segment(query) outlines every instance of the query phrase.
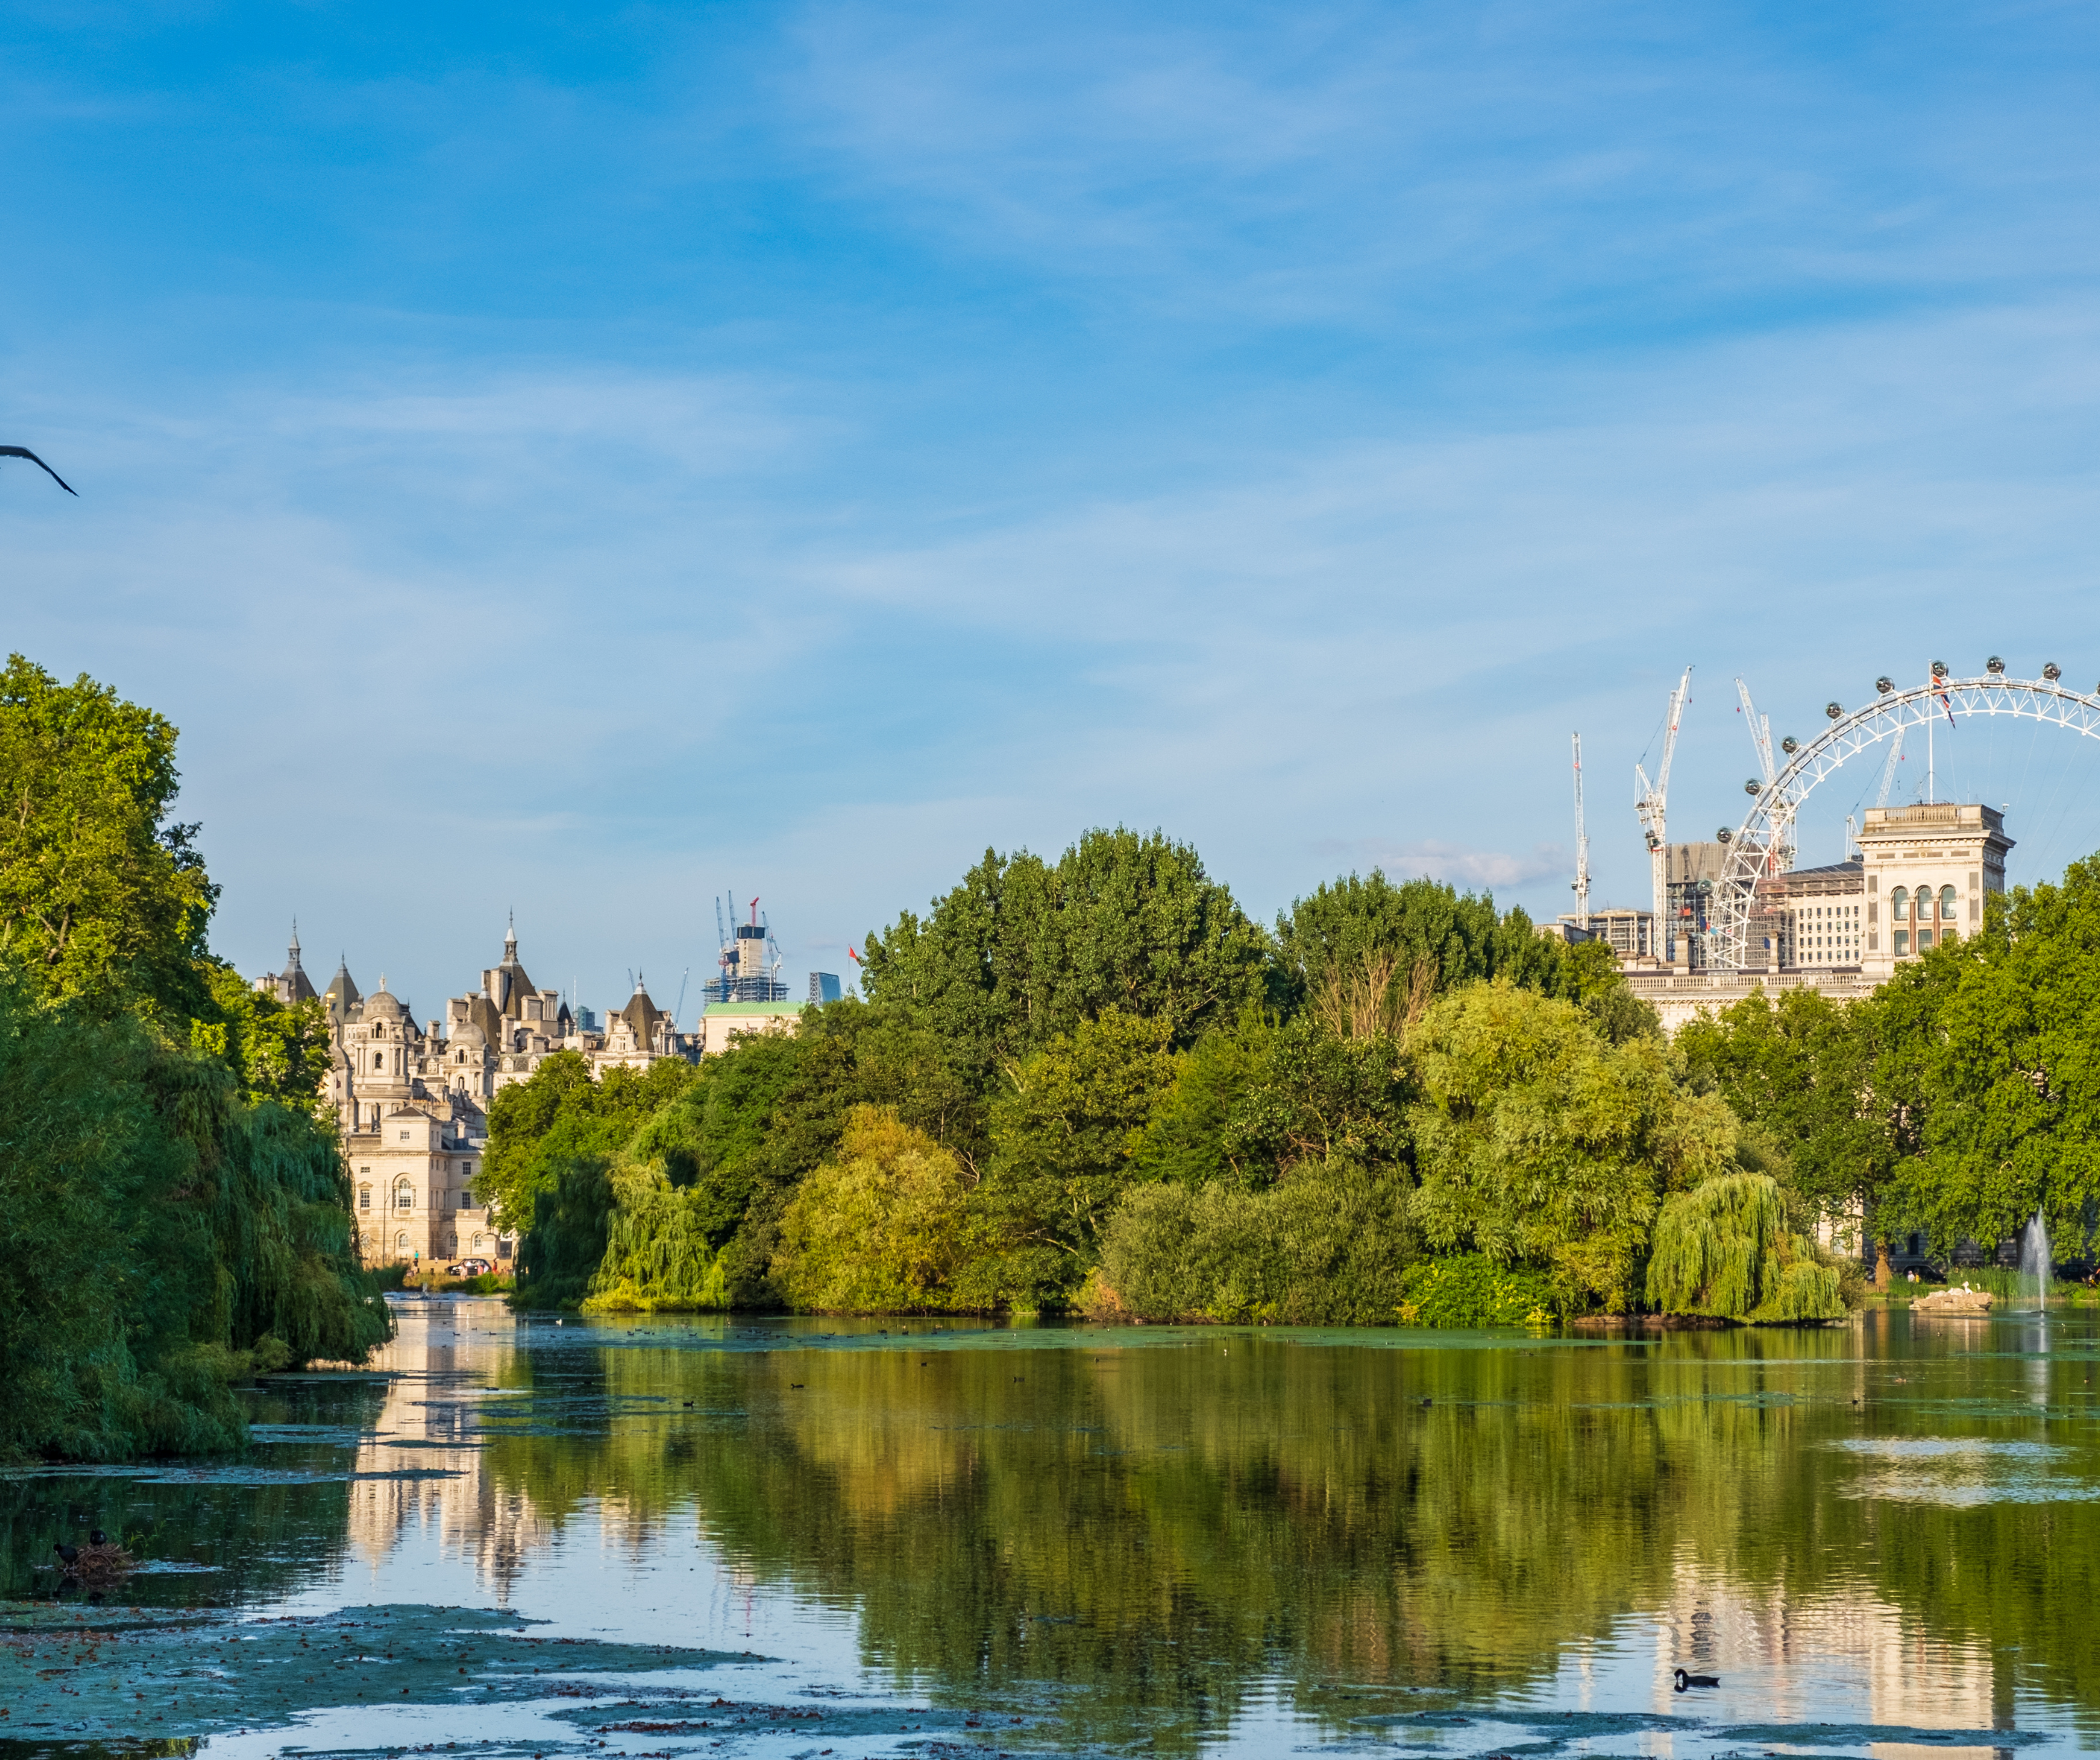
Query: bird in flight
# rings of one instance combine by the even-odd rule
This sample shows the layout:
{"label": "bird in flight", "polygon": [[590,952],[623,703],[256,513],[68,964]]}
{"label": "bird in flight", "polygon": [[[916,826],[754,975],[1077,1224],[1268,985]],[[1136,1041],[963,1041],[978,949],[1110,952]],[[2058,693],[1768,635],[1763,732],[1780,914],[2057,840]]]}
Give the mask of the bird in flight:
{"label": "bird in flight", "polygon": [[33,452],[24,447],[11,445],[0,445],[0,456],[17,457],[29,460],[45,470],[69,495],[77,495],[55,470]]}

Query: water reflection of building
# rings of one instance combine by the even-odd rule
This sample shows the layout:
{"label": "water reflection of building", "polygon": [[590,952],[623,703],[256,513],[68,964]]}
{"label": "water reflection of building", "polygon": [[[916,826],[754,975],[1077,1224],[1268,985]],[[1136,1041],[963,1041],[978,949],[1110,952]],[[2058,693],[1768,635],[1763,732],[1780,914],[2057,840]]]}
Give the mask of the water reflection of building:
{"label": "water reflection of building", "polygon": [[448,1301],[417,1304],[401,1313],[399,1335],[374,1365],[396,1373],[375,1428],[357,1450],[355,1471],[363,1475],[426,1469],[447,1476],[355,1479],[351,1485],[348,1538],[351,1551],[376,1571],[395,1550],[405,1529],[435,1528],[443,1551],[473,1560],[478,1578],[488,1584],[502,1605],[526,1556],[550,1543],[554,1531],[523,1493],[501,1489],[488,1471],[471,1406],[481,1388],[501,1384],[516,1357],[510,1314],[496,1302]]}
{"label": "water reflection of building", "polygon": [[[1751,1594],[1682,1560],[1658,1630],[1653,1677],[1659,1709],[1684,1709],[1673,1689],[1674,1670],[1679,1666],[1731,1678],[1762,1669],[1760,1722],[1815,1723],[1831,1720],[1833,1702],[1854,1698],[1860,1723],[1915,1729],[1983,1731],[2010,1727],[2010,1686],[2005,1701],[1989,1648],[1935,1635],[1862,1586],[1855,1594],[1791,1598],[1782,1587]],[[1876,1760],[1991,1760],[1996,1748],[1874,1743]]]}

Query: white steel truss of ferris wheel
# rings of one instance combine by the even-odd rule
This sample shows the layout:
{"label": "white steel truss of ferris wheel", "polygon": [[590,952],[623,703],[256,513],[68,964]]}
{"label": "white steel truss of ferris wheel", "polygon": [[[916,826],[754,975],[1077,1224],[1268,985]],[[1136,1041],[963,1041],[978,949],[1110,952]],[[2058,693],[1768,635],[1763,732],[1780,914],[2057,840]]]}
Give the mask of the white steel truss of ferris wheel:
{"label": "white steel truss of ferris wheel", "polygon": [[1790,753],[1787,763],[1758,794],[1740,829],[1734,834],[1710,907],[1709,966],[1717,970],[1741,970],[1749,964],[1747,943],[1758,880],[1781,871],[1777,865],[1799,807],[1811,792],[1849,759],[1873,746],[1941,716],[2007,715],[2053,724],[2086,737],[2100,738],[2100,696],[2083,695],[2061,684],[2058,667],[2050,665],[2040,680],[2014,680],[1996,671],[1973,678],[1942,677],[1904,690],[1886,689],[1868,707],[1847,714],[1834,702],[1825,707],[1831,724],[1820,736]]}

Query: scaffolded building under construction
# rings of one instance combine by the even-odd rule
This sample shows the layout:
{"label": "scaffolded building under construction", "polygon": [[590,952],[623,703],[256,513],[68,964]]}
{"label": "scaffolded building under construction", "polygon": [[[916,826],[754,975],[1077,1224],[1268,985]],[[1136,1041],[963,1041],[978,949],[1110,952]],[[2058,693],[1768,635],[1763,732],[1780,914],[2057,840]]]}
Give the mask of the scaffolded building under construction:
{"label": "scaffolded building under construction", "polygon": [[[759,915],[757,898],[750,900],[751,921],[733,924],[733,932],[724,936],[720,951],[718,975],[702,986],[704,1000],[709,1003],[782,1001],[788,998],[788,988],[779,975],[782,960],[767,923]],[[718,931],[723,927],[718,913]]]}

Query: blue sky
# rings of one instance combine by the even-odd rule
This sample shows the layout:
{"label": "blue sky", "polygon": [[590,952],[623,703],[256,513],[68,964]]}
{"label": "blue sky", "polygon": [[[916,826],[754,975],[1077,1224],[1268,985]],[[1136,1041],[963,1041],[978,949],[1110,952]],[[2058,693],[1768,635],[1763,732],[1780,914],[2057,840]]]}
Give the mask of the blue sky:
{"label": "blue sky", "polygon": [[[987,846],[1058,851],[1090,824],[1164,826],[1263,917],[1348,868],[1434,873],[1548,914],[1567,902],[1569,729],[1584,733],[1597,897],[1639,900],[1646,882],[1630,782],[1679,668],[1699,667],[1671,803],[1682,835],[1739,817],[1751,752],[1732,706],[1739,671],[1784,733],[1932,658],[2100,676],[2093,565],[2100,386],[2100,15],[2073,5],[751,6],[214,5],[0,9],[0,438],[36,446],[82,491],[75,502],[25,469],[0,472],[0,588],[10,645],[164,708],[183,728],[185,799],[225,893],[215,939],[248,970],[275,966],[294,911],[314,968],[342,951],[430,1014],[494,958],[511,909],[534,976],[616,1005],[638,966],[663,1002],[712,957],[713,893],[762,894],[794,979],[948,884]],[[2011,746],[1973,792],[2020,792],[2044,865],[2100,843],[2100,756]],[[1807,853],[1832,857],[1848,798],[1807,816]]]}

